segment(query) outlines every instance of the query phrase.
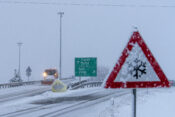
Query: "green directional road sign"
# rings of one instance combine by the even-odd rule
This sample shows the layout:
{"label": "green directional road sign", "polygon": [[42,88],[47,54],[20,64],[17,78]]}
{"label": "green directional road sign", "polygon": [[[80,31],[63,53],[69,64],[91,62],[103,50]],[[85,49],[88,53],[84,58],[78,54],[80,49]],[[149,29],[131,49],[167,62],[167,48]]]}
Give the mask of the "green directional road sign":
{"label": "green directional road sign", "polygon": [[88,57],[86,58],[75,58],[75,76],[80,77],[85,76],[83,77],[88,76],[97,76],[97,58]]}

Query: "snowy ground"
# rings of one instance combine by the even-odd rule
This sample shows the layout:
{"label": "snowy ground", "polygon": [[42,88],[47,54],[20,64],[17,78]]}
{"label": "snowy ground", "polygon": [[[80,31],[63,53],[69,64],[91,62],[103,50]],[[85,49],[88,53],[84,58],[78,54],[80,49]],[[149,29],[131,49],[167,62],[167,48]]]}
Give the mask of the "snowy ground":
{"label": "snowy ground", "polygon": [[[70,90],[64,93],[54,93],[50,91],[48,91],[42,94],[23,98],[6,102],[2,103],[1,102],[0,111],[0,116],[3,116],[3,114],[14,112],[23,109],[35,108],[39,106],[40,111],[36,111],[33,115],[32,113],[26,114],[26,117],[28,117],[28,115],[33,116],[41,115],[50,112],[57,110],[60,108],[62,108],[70,106],[73,104],[81,102],[82,101],[71,102],[71,100],[68,104],[67,102],[56,103],[52,105],[39,105],[31,103],[34,102],[41,100],[49,100],[62,97],[66,97],[70,96],[74,97],[77,96],[93,94],[100,91],[105,89],[97,88],[88,88],[86,89]],[[170,117],[175,114],[174,113],[175,103],[174,97],[175,99],[175,88],[165,88],[167,89],[160,88],[155,89],[148,89],[140,90],[139,88],[137,95],[137,116],[140,117]],[[110,99],[106,101],[88,106],[84,106],[84,107],[77,110],[71,111],[58,116],[61,117],[70,117],[74,116],[79,117],[132,117],[132,96],[130,92],[129,94],[127,94],[122,96],[114,97],[114,105],[111,105],[111,101]],[[3,93],[2,89],[1,91],[1,95]],[[126,90],[120,90],[121,92]],[[46,110],[47,107],[51,107],[47,109]],[[107,91],[105,90],[104,94]]]}
{"label": "snowy ground", "polygon": [[[169,88],[167,89],[156,89],[140,90],[141,92],[140,91],[137,95],[138,98],[137,103],[137,116],[140,117],[171,117],[175,114],[174,110],[175,106],[175,88]],[[115,98],[114,101],[115,102],[114,106],[111,106],[111,102],[110,100],[105,102],[100,103],[89,107],[74,111],[75,112],[68,113],[59,117],[72,117],[72,115],[76,116],[77,117],[132,117],[132,98],[131,94],[129,94],[124,96]]]}

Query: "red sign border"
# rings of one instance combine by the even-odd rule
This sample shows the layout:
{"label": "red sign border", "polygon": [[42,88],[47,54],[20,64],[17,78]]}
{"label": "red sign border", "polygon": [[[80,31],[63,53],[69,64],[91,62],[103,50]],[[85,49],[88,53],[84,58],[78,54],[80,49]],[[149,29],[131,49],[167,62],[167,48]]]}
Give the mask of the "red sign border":
{"label": "red sign border", "polygon": [[[170,87],[169,82],[166,76],[160,67],[158,63],[149,49],[144,41],[140,35],[141,34],[137,31],[135,31],[131,37],[127,45],[123,51],[121,56],[118,61],[114,67],[107,80],[105,86],[105,88],[146,88],[163,87]],[[132,50],[133,46],[137,41],[138,44],[141,48],[143,52],[153,68],[155,72],[160,80],[161,81],[149,81],[131,82],[127,81],[126,83],[122,82],[114,82],[114,81],[116,78],[123,65],[124,64],[126,59],[129,55],[129,52]]]}

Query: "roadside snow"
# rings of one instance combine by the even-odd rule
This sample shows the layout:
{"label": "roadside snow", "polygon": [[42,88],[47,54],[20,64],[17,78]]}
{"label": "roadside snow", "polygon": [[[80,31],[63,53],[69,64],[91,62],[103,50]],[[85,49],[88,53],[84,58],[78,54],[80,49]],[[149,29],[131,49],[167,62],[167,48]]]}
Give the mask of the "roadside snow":
{"label": "roadside snow", "polygon": [[[175,88],[168,88],[164,89],[158,88],[160,89],[149,89],[147,90],[139,89],[139,91],[137,94],[137,116],[140,117],[171,117],[175,114],[174,110],[175,106]],[[133,95],[129,94],[121,97],[114,97],[114,105],[111,105],[111,100],[94,105],[72,112],[65,114],[67,115],[63,115],[60,117],[72,117],[72,115],[73,115],[77,117],[132,117],[132,96]]]}
{"label": "roadside snow", "polygon": [[138,117],[171,117],[175,116],[175,110],[174,112],[175,106],[175,88],[170,88],[172,89],[161,89],[155,93],[151,93],[147,95],[143,96],[145,95],[140,96],[139,103],[137,108],[138,110]]}

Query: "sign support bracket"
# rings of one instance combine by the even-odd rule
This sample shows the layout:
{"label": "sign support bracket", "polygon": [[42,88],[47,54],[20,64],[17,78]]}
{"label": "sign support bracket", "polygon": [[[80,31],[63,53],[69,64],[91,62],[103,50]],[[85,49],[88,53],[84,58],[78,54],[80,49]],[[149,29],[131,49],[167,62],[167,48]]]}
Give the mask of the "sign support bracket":
{"label": "sign support bracket", "polygon": [[81,75],[79,78],[79,82],[81,82]]}

